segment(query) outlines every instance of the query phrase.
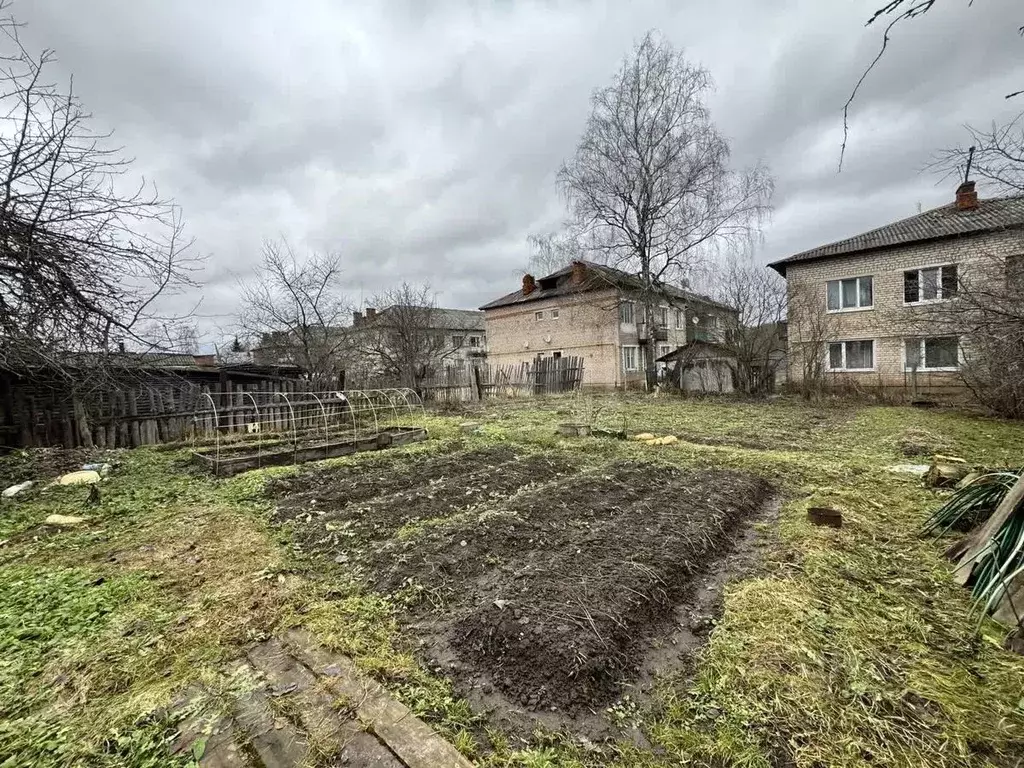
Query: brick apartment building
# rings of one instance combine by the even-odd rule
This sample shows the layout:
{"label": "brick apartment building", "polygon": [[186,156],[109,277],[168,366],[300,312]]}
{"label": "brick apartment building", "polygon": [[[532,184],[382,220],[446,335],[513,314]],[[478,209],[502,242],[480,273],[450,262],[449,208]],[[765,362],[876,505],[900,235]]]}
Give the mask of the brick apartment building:
{"label": "brick apartment building", "polygon": [[970,340],[956,331],[957,297],[968,279],[1005,279],[1008,260],[1024,255],[1024,196],[979,200],[972,181],[959,186],[954,202],[849,238],[809,250],[768,265],[787,279],[789,298],[789,381],[799,385],[818,375],[826,387],[875,389],[899,397],[958,397],[967,395],[959,371],[970,351]]}
{"label": "brick apartment building", "polygon": [[[570,266],[539,279],[525,274],[521,289],[481,306],[485,316],[489,362],[501,365],[530,362],[539,358],[576,356],[584,359],[584,387],[640,388],[644,385],[644,352],[648,344],[648,332],[644,326],[642,305],[638,302],[642,286],[637,278],[621,270],[578,260]],[[656,359],[697,340],[714,342],[723,340],[727,329],[737,324],[737,311],[710,299],[676,287],[666,286],[657,313],[657,327],[652,330],[652,351]]]}

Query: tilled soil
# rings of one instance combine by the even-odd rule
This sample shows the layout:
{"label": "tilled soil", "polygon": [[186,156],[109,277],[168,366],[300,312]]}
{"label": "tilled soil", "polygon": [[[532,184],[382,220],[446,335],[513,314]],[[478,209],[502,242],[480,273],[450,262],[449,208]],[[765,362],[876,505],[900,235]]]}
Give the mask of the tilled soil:
{"label": "tilled soil", "polygon": [[307,551],[330,555],[340,562],[364,560],[369,552],[387,543],[401,528],[428,521],[435,522],[488,502],[496,503],[535,483],[544,483],[577,470],[563,457],[533,454],[519,455],[504,446],[387,465],[374,463],[357,467],[349,466],[313,472],[276,485],[271,491],[281,497],[275,512],[277,522],[290,521],[296,524],[296,543]]}
{"label": "tilled soil", "polygon": [[394,542],[380,550],[378,587],[385,591],[406,583],[418,583],[447,600],[447,610],[439,621],[448,628],[449,641],[470,676],[478,672],[513,701],[531,710],[563,710],[570,714],[613,701],[623,681],[639,672],[639,644],[672,623],[674,606],[690,591],[694,576],[702,572],[728,542],[731,531],[766,500],[771,490],[764,480],[733,471],[696,472],[633,462],[621,462],[523,494],[476,520],[453,519],[452,524],[429,529],[414,539]]}
{"label": "tilled soil", "polygon": [[474,703],[501,710],[526,710],[537,723],[577,726],[614,702],[631,683],[651,678],[651,645],[679,642],[680,620],[691,609],[707,610],[712,598],[700,596],[734,542],[748,536],[748,520],[765,507],[773,490],[764,479],[736,471],[684,470],[666,465],[620,461],[582,472],[571,455],[524,453],[498,448],[311,472],[277,485],[278,519],[292,521],[299,544],[307,550],[359,565],[373,587],[384,594],[412,587],[428,598],[407,609],[403,620],[424,657]]}

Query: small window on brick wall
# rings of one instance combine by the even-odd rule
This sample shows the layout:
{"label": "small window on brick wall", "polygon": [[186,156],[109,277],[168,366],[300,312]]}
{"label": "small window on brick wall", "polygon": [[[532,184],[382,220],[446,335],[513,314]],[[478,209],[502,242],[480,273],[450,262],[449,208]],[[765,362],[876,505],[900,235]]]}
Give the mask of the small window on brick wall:
{"label": "small window on brick wall", "polygon": [[870,370],[874,369],[874,342],[870,340],[834,342],[828,345],[828,368],[832,371],[847,371]]}
{"label": "small window on brick wall", "polygon": [[957,294],[958,284],[958,270],[956,264],[947,265],[909,270],[904,272],[904,300],[907,304],[942,300],[951,298]]}
{"label": "small window on brick wall", "polygon": [[835,312],[862,309],[868,309],[873,307],[873,280],[871,276],[861,277],[830,281],[826,283],[826,303],[828,312]]}
{"label": "small window on brick wall", "polygon": [[905,361],[907,370],[955,370],[959,368],[959,338],[955,336],[946,336],[942,337],[905,339]]}

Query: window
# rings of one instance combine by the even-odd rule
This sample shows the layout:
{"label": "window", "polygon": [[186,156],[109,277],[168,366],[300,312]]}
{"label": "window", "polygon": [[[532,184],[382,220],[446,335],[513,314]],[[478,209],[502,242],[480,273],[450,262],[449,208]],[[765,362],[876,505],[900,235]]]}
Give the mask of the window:
{"label": "window", "polygon": [[469,346],[475,348],[481,346],[480,340],[480,336],[470,336],[468,340]]}
{"label": "window", "polygon": [[623,346],[621,350],[622,356],[622,366],[624,372],[634,372],[638,370],[638,347],[634,346]]}
{"label": "window", "polygon": [[959,340],[957,336],[905,339],[905,366],[907,370],[957,370],[959,366]]}
{"label": "window", "polygon": [[460,335],[453,335],[452,338],[452,344],[453,348],[457,349],[462,347],[464,342],[464,336]]}
{"label": "window", "polygon": [[671,346],[667,344],[659,344],[658,347],[658,358],[663,357],[671,352]]}
{"label": "window", "polygon": [[706,319],[706,323],[709,328],[716,329],[719,327],[719,317],[716,315],[708,315]]}
{"label": "window", "polygon": [[535,320],[538,321],[542,321],[544,318],[544,312],[542,311],[536,311],[535,314]]}
{"label": "window", "polygon": [[828,348],[828,369],[834,371],[872,370],[874,366],[874,340],[860,340],[829,343]]}
{"label": "window", "polygon": [[667,328],[669,324],[669,309],[666,307],[659,307],[659,326]]}
{"label": "window", "polygon": [[558,320],[559,318],[560,313],[558,308],[553,308],[555,309],[550,310],[550,318],[553,320]]}
{"label": "window", "polygon": [[958,284],[957,264],[948,265],[910,270],[904,272],[904,301],[909,304],[913,303],[942,300],[952,298],[957,294]]}
{"label": "window", "polygon": [[861,309],[868,309],[873,307],[873,278],[868,276],[827,282],[827,310],[832,312]]}
{"label": "window", "polygon": [[635,324],[635,318],[634,303],[626,301],[620,303],[619,307],[620,317],[620,323],[625,324]]}
{"label": "window", "polygon": [[675,312],[675,329],[683,329],[685,326],[685,312],[681,309],[677,309]]}

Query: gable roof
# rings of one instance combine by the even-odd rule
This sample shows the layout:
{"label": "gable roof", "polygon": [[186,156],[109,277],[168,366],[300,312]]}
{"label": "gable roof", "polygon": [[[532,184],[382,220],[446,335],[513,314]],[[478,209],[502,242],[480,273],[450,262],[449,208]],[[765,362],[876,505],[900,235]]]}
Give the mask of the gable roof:
{"label": "gable roof", "polygon": [[[483,311],[427,307],[422,307],[423,311],[429,313],[429,324],[431,329],[452,330],[475,330],[484,331],[484,315]],[[377,311],[375,320],[386,322],[387,315],[400,305],[394,305]],[[375,321],[368,318],[365,322],[371,323]]]}
{"label": "gable roof", "polygon": [[[629,291],[643,291],[643,284],[638,277],[617,268],[582,260],[574,263],[585,265],[586,276],[582,284],[572,282],[573,270],[572,265],[536,280],[537,287],[527,295],[521,289],[505,295],[484,305],[480,309],[484,311],[513,305],[521,304],[583,292],[611,288]],[[732,312],[736,312],[734,308],[703,295],[695,293],[664,283],[660,288],[660,292],[670,299],[677,299],[684,303],[698,303]]]}
{"label": "gable roof", "polygon": [[1024,196],[979,199],[977,209],[959,210],[954,202],[848,238],[817,247],[771,263],[767,265],[785,277],[787,265],[849,255],[878,249],[909,245],[914,243],[1024,227]]}

